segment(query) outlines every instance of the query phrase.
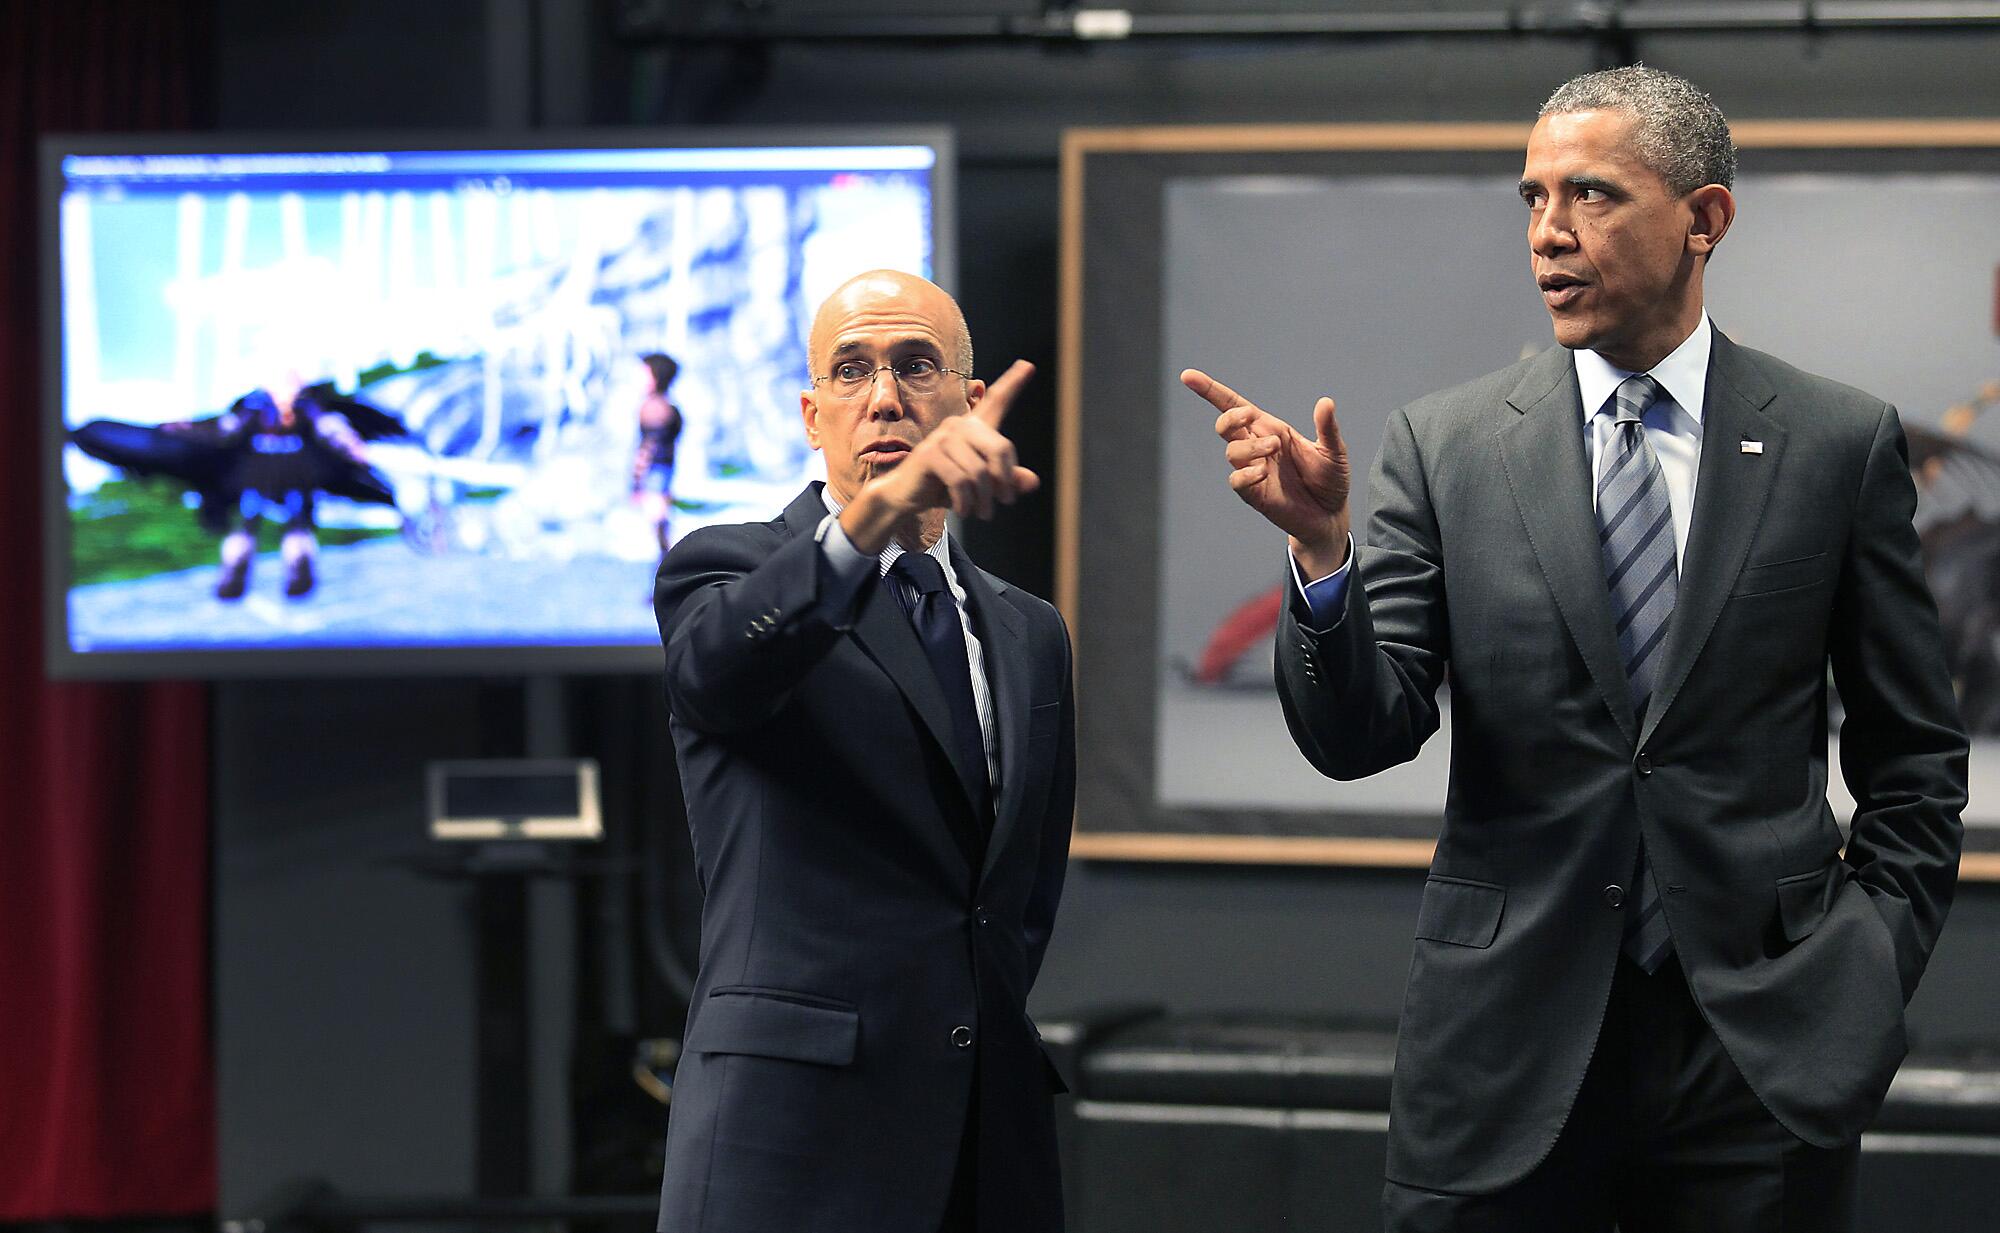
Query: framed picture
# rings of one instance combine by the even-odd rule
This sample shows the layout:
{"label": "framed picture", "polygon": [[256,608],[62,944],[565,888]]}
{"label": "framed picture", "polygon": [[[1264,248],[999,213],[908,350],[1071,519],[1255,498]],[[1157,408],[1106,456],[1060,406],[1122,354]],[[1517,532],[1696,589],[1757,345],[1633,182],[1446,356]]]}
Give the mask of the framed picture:
{"label": "framed picture", "polygon": [[[1425,866],[1432,852],[1450,768],[1450,718],[1413,761],[1354,784],[1324,780],[1292,746],[1274,691],[1271,648],[1286,571],[1283,539],[1230,492],[1210,407],[1178,384],[1179,370],[1198,366],[1308,431],[1314,399],[1331,394],[1356,467],[1357,534],[1368,508],[1367,477],[1388,415],[1411,400],[1511,363],[1552,343],[1549,322],[1529,274],[1525,213],[1516,192],[1529,126],[1443,124],[1071,130],[1064,144],[1057,596],[1078,644],[1080,786],[1075,854],[1095,858]],[[1707,273],[1706,302],[1716,327],[1737,341],[1889,399],[1902,412],[1920,496],[1918,523],[1965,713],[1975,735],[1964,875],[2000,880],[2000,122],[1797,122],[1739,123],[1738,219]],[[1843,823],[1853,807],[1830,755],[1828,797]]]}

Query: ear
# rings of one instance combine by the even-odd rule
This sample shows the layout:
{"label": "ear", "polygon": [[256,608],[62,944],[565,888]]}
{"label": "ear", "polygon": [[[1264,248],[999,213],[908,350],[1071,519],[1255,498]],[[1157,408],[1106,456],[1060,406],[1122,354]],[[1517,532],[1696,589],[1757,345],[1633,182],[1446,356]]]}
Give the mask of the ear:
{"label": "ear", "polygon": [[1712,253],[1732,224],[1735,213],[1733,194],[1728,188],[1718,184],[1709,184],[1693,190],[1685,199],[1691,211],[1688,239],[1688,249],[1694,255],[1706,257]]}
{"label": "ear", "polygon": [[814,391],[805,389],[800,395],[801,412],[808,444],[814,450],[820,450],[821,444],[817,423],[818,413]]}
{"label": "ear", "polygon": [[985,394],[988,387],[983,380],[971,379],[966,382],[967,410],[977,406]]}

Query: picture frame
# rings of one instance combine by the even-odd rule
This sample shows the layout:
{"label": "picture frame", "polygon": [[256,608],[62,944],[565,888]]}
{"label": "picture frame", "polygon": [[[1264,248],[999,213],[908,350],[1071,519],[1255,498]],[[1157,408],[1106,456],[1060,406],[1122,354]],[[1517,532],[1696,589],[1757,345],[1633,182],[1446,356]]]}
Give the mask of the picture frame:
{"label": "picture frame", "polygon": [[[1210,406],[1178,386],[1181,368],[1199,367],[1303,427],[1317,394],[1335,396],[1356,470],[1357,531],[1379,428],[1394,407],[1549,346],[1548,322],[1527,273],[1524,212],[1513,191],[1530,128],[1527,124],[1333,124],[1070,129],[1062,153],[1056,593],[1077,647],[1080,782],[1073,854],[1083,859],[1426,867],[1433,852],[1448,770],[1449,718],[1414,762],[1352,785],[1320,779],[1293,748],[1268,677],[1284,541],[1230,494]],[[1709,312],[1730,337],[1898,402],[1916,455],[1941,440],[1983,465],[2000,457],[2000,414],[1978,421],[1983,398],[2000,405],[2000,121],[1791,120],[1737,123],[1740,217],[1710,276]],[[2000,729],[1975,737],[1962,876],[2000,881]],[[1944,191],[1937,216],[1995,236],[1991,253],[1920,218],[1884,217],[1883,201],[1920,203]],[[1852,288],[1882,261],[1926,261],[1923,289],[1881,284],[1859,303]],[[1842,822],[1852,807],[1830,758],[1828,796]]]}

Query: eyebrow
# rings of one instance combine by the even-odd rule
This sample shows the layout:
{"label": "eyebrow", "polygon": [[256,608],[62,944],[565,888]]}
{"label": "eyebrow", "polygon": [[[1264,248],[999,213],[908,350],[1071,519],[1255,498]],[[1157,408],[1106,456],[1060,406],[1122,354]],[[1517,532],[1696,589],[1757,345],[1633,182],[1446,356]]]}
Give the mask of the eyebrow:
{"label": "eyebrow", "polygon": [[[934,339],[916,335],[895,338],[885,347],[888,353],[906,353],[913,350],[921,350],[942,354],[942,348]],[[869,346],[862,341],[850,339],[835,346],[830,354],[830,359],[870,350]]]}
{"label": "eyebrow", "polygon": [[[1586,175],[1573,175],[1564,178],[1561,182],[1572,189],[1594,189],[1612,195],[1625,196],[1623,188],[1615,182],[1598,176]],[[1540,181],[1530,178],[1522,178],[1517,185],[1517,192],[1524,200],[1534,193],[1544,191]]]}

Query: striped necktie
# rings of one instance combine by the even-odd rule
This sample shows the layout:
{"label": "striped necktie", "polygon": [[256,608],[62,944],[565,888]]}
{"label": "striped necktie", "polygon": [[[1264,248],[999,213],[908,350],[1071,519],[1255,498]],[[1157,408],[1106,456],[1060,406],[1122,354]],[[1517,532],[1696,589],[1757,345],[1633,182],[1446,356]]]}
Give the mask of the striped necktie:
{"label": "striped necktie", "polygon": [[[1645,374],[1626,378],[1601,414],[1615,414],[1612,434],[1604,445],[1596,503],[1609,596],[1636,721],[1643,724],[1655,683],[1677,590],[1676,546],[1668,489],[1658,459],[1644,432],[1642,417],[1662,393],[1659,383]],[[1642,837],[1636,876],[1637,895],[1629,896],[1622,947],[1627,955],[1649,973],[1657,970],[1673,947],[1657,884],[1645,855]]]}

